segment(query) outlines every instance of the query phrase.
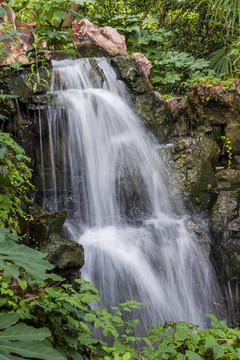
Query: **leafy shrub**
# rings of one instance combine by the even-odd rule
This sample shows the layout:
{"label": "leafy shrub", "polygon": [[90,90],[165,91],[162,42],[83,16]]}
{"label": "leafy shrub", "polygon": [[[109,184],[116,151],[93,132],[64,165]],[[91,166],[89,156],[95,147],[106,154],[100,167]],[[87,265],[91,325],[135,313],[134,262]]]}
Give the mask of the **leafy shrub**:
{"label": "leafy shrub", "polygon": [[207,314],[206,316],[212,319],[212,329],[202,330],[197,330],[197,326],[182,321],[177,323],[169,322],[163,325],[155,324],[153,329],[148,333],[148,338],[150,342],[149,347],[145,348],[143,353],[146,358],[150,360],[156,359],[183,360],[201,360],[206,359],[210,360],[221,359],[226,359],[230,360],[235,359],[240,359],[240,331],[238,328],[234,329],[230,329],[224,321],[220,321],[213,315]]}
{"label": "leafy shrub", "polygon": [[0,131],[0,226],[4,226],[10,227],[16,231],[20,231],[18,221],[18,217],[24,217],[25,213],[23,209],[25,203],[29,201],[27,195],[28,191],[32,186],[30,181],[31,177],[31,171],[26,164],[30,162],[30,159],[26,156],[24,151],[11,137],[9,133],[4,133]]}
{"label": "leafy shrub", "polygon": [[[147,337],[137,337],[133,335],[133,329],[139,320],[123,321],[124,312],[129,312],[133,308],[138,308],[140,304],[133,301],[129,301],[117,307],[112,307],[110,312],[105,309],[91,310],[90,303],[100,300],[98,292],[92,284],[80,279],[74,280],[79,289],[74,289],[72,285],[63,283],[63,279],[55,274],[47,273],[54,267],[43,259],[44,255],[33,249],[27,250],[25,246],[18,243],[18,237],[6,229],[0,227],[0,272],[0,291],[1,297],[0,308],[0,356],[11,359],[12,353],[25,357],[23,358],[50,360],[55,358],[59,360],[70,359],[90,359],[94,356],[106,360],[129,360],[133,359],[142,360],[158,360],[163,359],[176,360],[191,360],[240,359],[240,330],[227,327],[226,323],[209,314],[205,315],[212,320],[212,329],[198,330],[197,326],[184,322],[167,322],[163,325],[157,324],[152,325]],[[15,250],[20,252],[18,258],[8,248],[4,243],[15,244]],[[93,329],[98,329],[102,335],[100,340],[93,335]],[[110,347],[103,339],[109,336],[112,340]],[[135,345],[136,340],[142,346],[138,351]],[[37,266],[33,268],[33,258]]]}

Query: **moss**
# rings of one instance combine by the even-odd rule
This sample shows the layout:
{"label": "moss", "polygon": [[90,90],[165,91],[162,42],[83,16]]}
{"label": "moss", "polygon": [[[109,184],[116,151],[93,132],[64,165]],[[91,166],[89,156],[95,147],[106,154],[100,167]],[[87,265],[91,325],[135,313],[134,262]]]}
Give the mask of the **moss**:
{"label": "moss", "polygon": [[207,158],[202,160],[201,165],[200,172],[199,170],[200,175],[198,178],[197,182],[192,186],[191,191],[191,199],[194,204],[199,205],[200,205],[200,207],[206,206],[206,204],[210,206],[213,200],[211,194],[215,195],[213,191],[216,186],[216,181],[210,160],[207,159]]}

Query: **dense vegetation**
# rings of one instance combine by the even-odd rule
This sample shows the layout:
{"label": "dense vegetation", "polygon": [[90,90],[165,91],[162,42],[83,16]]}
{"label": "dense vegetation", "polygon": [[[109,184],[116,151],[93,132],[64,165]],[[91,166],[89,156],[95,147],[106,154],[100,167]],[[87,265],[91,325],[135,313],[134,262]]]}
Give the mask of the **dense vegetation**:
{"label": "dense vegetation", "polygon": [[[41,252],[23,245],[19,236],[19,218],[27,216],[26,211],[27,193],[31,185],[31,172],[27,166],[29,160],[20,146],[16,144],[9,134],[0,132],[0,359],[71,359],[76,360],[99,358],[121,360],[140,359],[175,359],[179,360],[224,359],[240,359],[240,330],[228,328],[225,322],[219,321],[212,315],[205,315],[212,319],[212,328],[205,331],[200,330],[194,325],[183,322],[152,325],[146,337],[137,338],[132,334],[138,320],[124,321],[123,314],[143,305],[131,301],[113,308],[109,311],[105,309],[91,310],[90,302],[100,300],[97,290],[90,284],[78,278],[73,285],[66,284],[62,278],[53,272],[53,266],[45,260]],[[7,3],[13,8],[19,20],[37,23],[36,32],[48,41],[48,45],[58,50],[63,48],[73,54],[74,50],[70,35],[69,20],[87,18],[99,26],[108,25],[116,27],[127,38],[128,52],[138,51],[143,52],[154,65],[151,76],[152,81],[162,94],[184,94],[188,85],[199,81],[216,82],[220,80],[230,83],[232,78],[239,75],[240,44],[239,35],[240,0],[148,0],[144,1],[84,0],[73,1],[69,0],[11,0]],[[102,340],[96,339],[92,329],[100,330]],[[4,36],[10,37],[15,34],[9,28]],[[4,46],[0,46],[0,58],[5,56]]]}
{"label": "dense vegetation", "polygon": [[240,43],[239,38],[239,18],[240,0],[157,0],[137,1],[129,0],[125,1],[101,0],[54,0],[50,1],[42,0],[37,1],[15,0],[10,0],[9,4],[15,12],[19,20],[37,24],[36,31],[47,40],[49,46],[56,49],[65,49],[70,52],[74,52],[73,46],[70,35],[70,25],[72,20],[86,18],[100,26],[109,25],[117,28],[122,34],[126,36],[129,53],[137,51],[144,53],[153,64],[151,80],[156,88],[163,94],[184,94],[188,85],[201,81],[214,82],[227,79],[229,84],[233,77],[239,76]]}

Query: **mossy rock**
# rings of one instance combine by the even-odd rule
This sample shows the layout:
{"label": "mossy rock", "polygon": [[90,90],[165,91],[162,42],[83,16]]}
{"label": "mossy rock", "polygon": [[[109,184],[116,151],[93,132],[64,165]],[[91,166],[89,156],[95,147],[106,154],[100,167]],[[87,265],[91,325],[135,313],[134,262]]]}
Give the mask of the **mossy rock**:
{"label": "mossy rock", "polygon": [[216,181],[212,166],[210,160],[206,158],[203,158],[200,164],[199,175],[194,184],[192,185],[191,190],[191,199],[194,204],[198,205],[202,208],[205,208],[210,206],[214,196],[214,192],[213,192],[216,187]]}
{"label": "mossy rock", "polygon": [[179,192],[188,208],[192,209],[194,207],[198,212],[208,210],[212,206],[215,201],[217,196],[216,189],[216,181],[214,169],[214,166],[218,161],[220,151],[213,135],[204,133],[207,130],[199,129],[195,133],[195,137],[188,137],[180,139],[175,147],[172,157],[173,161],[173,168],[172,173],[173,179],[177,192]]}
{"label": "mossy rock", "polygon": [[66,211],[59,211],[54,213],[41,210],[37,210],[32,213],[32,220],[29,224],[29,235],[32,241],[37,241],[40,247],[45,246],[48,242],[48,238],[50,234],[55,233],[60,234],[62,231],[63,225],[66,219]]}
{"label": "mossy rock", "polygon": [[226,231],[228,231],[228,227],[229,223],[233,221],[238,215],[238,209],[239,193],[236,189],[236,191],[220,191],[218,198],[211,211],[210,218],[210,228],[215,238],[216,239],[220,240]]}
{"label": "mossy rock", "polygon": [[231,169],[224,169],[216,173],[217,185],[218,189],[221,190],[233,190],[240,187],[240,170],[238,170],[230,168]]}
{"label": "mossy rock", "polygon": [[69,269],[75,270],[79,270],[84,264],[84,251],[82,245],[78,244],[77,242],[61,238],[59,234],[53,233],[49,236],[47,243],[40,247],[40,250],[47,255],[46,259],[51,263],[55,265],[58,271],[62,274],[66,271],[71,270]]}
{"label": "mossy rock", "polygon": [[9,120],[13,115],[17,113],[17,111],[16,100],[11,98],[5,97],[7,98],[4,98],[0,99],[0,122]]}
{"label": "mossy rock", "polygon": [[152,87],[150,83],[143,74],[141,70],[138,66],[136,61],[133,57],[129,56],[117,56],[111,59],[111,63],[114,68],[115,67],[121,79],[122,80],[126,83],[130,90],[134,93],[139,93],[141,94],[146,92],[150,90]]}
{"label": "mossy rock", "polygon": [[158,93],[152,91],[144,94],[133,96],[132,99],[136,111],[139,116],[142,120],[144,125],[153,132],[156,137],[162,142],[166,141],[166,140],[172,131],[172,120],[167,114],[167,106],[166,102],[162,99]]}
{"label": "mossy rock", "polygon": [[[10,94],[16,96],[21,102],[25,103],[29,103],[34,95],[33,87],[35,82],[37,81],[36,75],[32,76],[32,80],[29,84],[29,78],[32,73],[30,67],[25,67],[25,69],[19,71],[17,75],[15,73],[11,73],[3,78],[3,85],[9,95]],[[40,78],[46,81],[50,87],[51,74],[52,68],[51,62],[47,61],[44,65],[49,71],[49,77],[47,71],[43,68],[39,70]],[[41,85],[37,87],[36,94],[45,93],[48,89],[48,87]]]}

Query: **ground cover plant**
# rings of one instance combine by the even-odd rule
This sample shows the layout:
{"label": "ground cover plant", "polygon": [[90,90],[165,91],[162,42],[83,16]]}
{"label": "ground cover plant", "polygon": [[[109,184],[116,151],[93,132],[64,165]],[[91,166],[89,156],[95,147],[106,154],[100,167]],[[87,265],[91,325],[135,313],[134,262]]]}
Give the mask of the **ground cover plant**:
{"label": "ground cover plant", "polygon": [[[204,331],[199,330],[197,326],[182,321],[177,323],[169,322],[162,324],[151,324],[145,336],[138,337],[133,331],[139,320],[124,320],[124,315],[134,309],[140,308],[144,305],[131,300],[116,307],[92,309],[91,303],[101,301],[97,290],[92,284],[81,279],[76,279],[73,284],[67,284],[63,278],[54,273],[54,266],[47,261],[44,254],[23,244],[11,222],[6,221],[0,225],[0,358],[9,360],[22,358],[51,360],[52,359],[90,359],[95,358],[108,360],[113,359],[117,360],[170,359],[186,360],[215,359],[240,359],[240,329],[230,329],[225,322],[219,320],[213,315],[205,315],[212,320],[212,327]],[[22,167],[16,169],[20,181],[24,180],[30,182],[30,171],[25,163],[26,158],[23,150],[8,134],[0,133],[2,141],[2,154],[7,157],[21,155]],[[1,183],[0,194],[11,193],[11,184]],[[12,171],[13,162],[9,160],[4,163],[5,174]],[[15,203],[21,207],[21,192],[14,195],[20,199]],[[0,217],[4,218],[5,210],[0,208]],[[93,329],[97,329],[100,337],[95,335]]]}

